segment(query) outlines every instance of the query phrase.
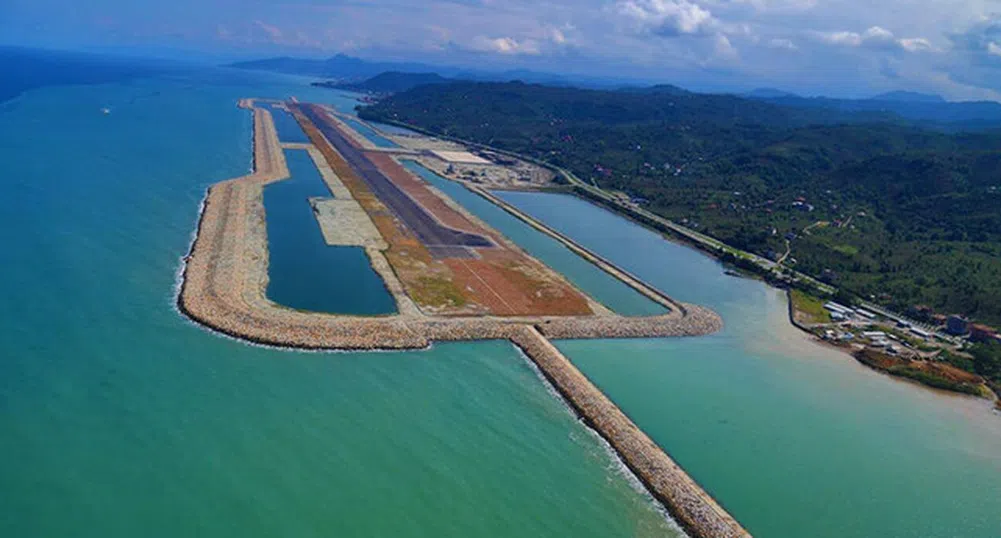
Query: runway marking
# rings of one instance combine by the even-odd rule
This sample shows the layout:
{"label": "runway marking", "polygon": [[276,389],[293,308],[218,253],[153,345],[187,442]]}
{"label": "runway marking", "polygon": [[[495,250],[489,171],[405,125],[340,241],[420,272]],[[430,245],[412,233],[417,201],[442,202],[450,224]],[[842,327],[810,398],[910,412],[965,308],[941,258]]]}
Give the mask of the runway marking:
{"label": "runway marking", "polygon": [[458,258],[453,258],[460,262],[478,280],[482,283],[487,290],[500,300],[513,316],[517,311],[510,304],[485,281],[470,267],[468,265],[464,259]]}

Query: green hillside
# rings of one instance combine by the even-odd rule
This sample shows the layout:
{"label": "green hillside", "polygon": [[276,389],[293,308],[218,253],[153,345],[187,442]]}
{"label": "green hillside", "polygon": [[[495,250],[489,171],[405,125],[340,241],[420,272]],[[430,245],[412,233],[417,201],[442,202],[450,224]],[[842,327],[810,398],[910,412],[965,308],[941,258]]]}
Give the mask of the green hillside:
{"label": "green hillside", "polygon": [[648,209],[742,248],[775,258],[785,252],[788,236],[797,269],[900,309],[924,303],[942,312],[959,312],[999,325],[1001,317],[1001,130],[956,133],[928,129],[888,113],[791,107],[736,96],[696,94],[669,86],[637,91],[597,91],[511,83],[456,83],[419,87],[393,96],[360,112],[367,119],[400,121],[438,132],[523,153],[569,169],[581,178],[638,197]]}

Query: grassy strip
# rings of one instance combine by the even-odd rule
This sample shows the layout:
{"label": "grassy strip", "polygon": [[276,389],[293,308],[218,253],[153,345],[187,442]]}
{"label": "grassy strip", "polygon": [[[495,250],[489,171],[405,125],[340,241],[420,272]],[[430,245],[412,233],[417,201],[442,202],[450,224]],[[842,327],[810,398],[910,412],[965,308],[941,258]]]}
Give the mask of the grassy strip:
{"label": "grassy strip", "polygon": [[790,289],[790,296],[794,309],[804,315],[812,323],[831,323],[831,318],[829,313],[823,306],[824,300],[797,289]]}

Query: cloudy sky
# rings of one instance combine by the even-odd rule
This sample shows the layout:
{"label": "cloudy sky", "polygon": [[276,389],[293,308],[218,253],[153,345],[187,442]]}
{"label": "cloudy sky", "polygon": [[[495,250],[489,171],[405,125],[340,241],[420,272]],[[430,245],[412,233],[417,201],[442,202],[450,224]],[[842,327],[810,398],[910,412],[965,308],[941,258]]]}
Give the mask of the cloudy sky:
{"label": "cloudy sky", "polygon": [[139,2],[132,0],[0,0],[0,43],[98,50],[125,50],[162,55],[205,54],[213,58],[241,58],[277,55],[326,56],[339,52],[372,59],[412,60],[501,69],[516,68],[672,82],[689,88],[738,90],[769,86],[811,94],[862,95],[897,89],[936,92],[953,99],[1001,99],[1001,0],[284,0],[172,0],[168,2]]}

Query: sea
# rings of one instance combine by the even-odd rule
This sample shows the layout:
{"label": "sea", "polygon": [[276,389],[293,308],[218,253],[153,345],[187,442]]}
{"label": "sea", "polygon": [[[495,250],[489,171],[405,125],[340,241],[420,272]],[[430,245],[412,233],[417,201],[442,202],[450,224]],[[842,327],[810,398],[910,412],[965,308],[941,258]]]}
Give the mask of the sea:
{"label": "sea", "polygon": [[[354,96],[309,86],[306,79],[225,69],[3,48],[0,52],[0,229],[4,235],[0,270],[0,537],[513,536],[682,536],[680,530],[636,483],[598,437],[579,422],[511,344],[497,341],[439,344],[426,351],[390,353],[304,353],[253,346],[209,332],[185,319],[175,307],[180,261],[188,250],[206,188],[218,181],[248,173],[251,160],[251,116],[235,106],[239,97],[296,97],[352,111]],[[679,299],[711,306],[725,318],[724,332],[704,338],[558,342],[559,348],[757,537],[998,536],[1001,527],[1001,418],[982,400],[945,395],[874,373],[841,352],[818,346],[787,325],[784,295],[757,282],[726,276],[716,262],[576,198],[534,193],[504,197]],[[509,222],[492,223],[555,267],[565,256]],[[623,294],[622,309],[643,307]],[[587,287],[602,285],[577,268]],[[613,303],[619,291],[610,288],[603,302]]]}

